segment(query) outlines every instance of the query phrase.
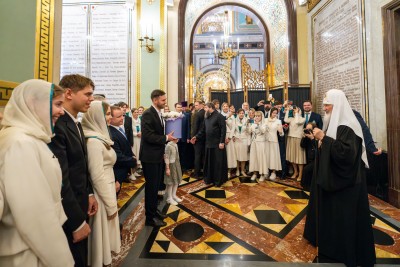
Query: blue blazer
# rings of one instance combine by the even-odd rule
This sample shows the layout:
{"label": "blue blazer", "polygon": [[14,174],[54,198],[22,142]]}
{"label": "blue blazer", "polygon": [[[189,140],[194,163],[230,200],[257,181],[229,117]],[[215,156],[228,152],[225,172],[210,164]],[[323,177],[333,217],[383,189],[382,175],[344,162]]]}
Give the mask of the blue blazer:
{"label": "blue blazer", "polygon": [[111,126],[109,128],[110,132],[110,136],[114,143],[112,146],[115,151],[117,158],[116,162],[113,168],[114,169],[115,179],[121,184],[127,178],[129,173],[131,172],[131,168],[135,168],[137,164],[137,160],[133,158],[133,154],[132,149],[128,140],[120,131]]}
{"label": "blue blazer", "polygon": [[187,139],[190,139],[190,121],[191,113],[184,112],[184,117],[182,119],[182,136],[181,140],[178,141],[187,143],[186,142]]}

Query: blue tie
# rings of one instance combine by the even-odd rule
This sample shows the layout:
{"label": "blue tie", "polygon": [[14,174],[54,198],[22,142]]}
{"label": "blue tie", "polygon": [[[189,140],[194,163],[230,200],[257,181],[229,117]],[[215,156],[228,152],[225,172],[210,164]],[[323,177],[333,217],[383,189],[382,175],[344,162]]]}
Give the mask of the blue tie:
{"label": "blue tie", "polygon": [[126,135],[123,129],[123,128],[120,127],[118,128],[119,130],[123,135],[126,139],[127,139]]}
{"label": "blue tie", "polygon": [[309,113],[306,113],[306,118],[305,123],[307,126],[309,119]]}

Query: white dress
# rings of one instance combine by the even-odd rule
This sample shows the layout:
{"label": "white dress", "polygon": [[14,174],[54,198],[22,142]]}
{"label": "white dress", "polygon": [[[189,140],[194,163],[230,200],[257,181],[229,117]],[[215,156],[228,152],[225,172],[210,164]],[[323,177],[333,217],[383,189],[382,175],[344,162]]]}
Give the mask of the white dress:
{"label": "white dress", "polygon": [[139,156],[140,145],[141,141],[141,137],[139,137],[137,136],[140,131],[141,133],[141,120],[138,116],[138,118],[136,121],[133,117],[132,120],[133,138],[134,145],[133,146],[133,152],[136,157],[137,161],[137,164],[140,165]]}
{"label": "white dress", "polygon": [[260,174],[267,174],[269,166],[268,163],[268,146],[266,141],[267,127],[265,124],[256,125],[258,124],[253,124],[249,127],[249,131],[251,134],[250,156],[249,165],[249,171],[251,172],[256,171]]}
{"label": "white dress", "polygon": [[90,219],[90,224],[92,231],[89,237],[89,265],[94,267],[112,264],[111,250],[119,254],[121,245],[118,213],[114,219],[108,221],[107,217],[112,215],[118,211],[113,166],[116,160],[116,156],[115,152],[112,148],[108,149],[102,141],[96,138],[88,138],[87,144],[88,156],[88,166],[93,186],[94,194],[98,203],[98,210],[94,217]]}
{"label": "white dress", "polygon": [[[268,118],[267,120],[266,118],[266,125],[268,129],[267,135],[268,147],[267,153],[269,154],[268,160],[269,164],[269,169],[274,170],[280,170],[282,169],[281,162],[280,152],[277,133],[278,135],[278,129],[282,124],[280,120],[276,119],[276,118],[272,120]],[[282,132],[281,137],[285,134]]]}
{"label": "white dress", "polygon": [[248,161],[249,159],[249,150],[250,136],[246,128],[249,127],[247,118],[242,118],[244,119],[240,120],[237,118],[235,122],[233,137],[235,137],[235,142],[236,157],[238,161]]}
{"label": "white dress", "polygon": [[232,140],[233,135],[234,131],[235,123],[235,118],[232,116],[226,120],[226,129],[227,127],[226,134],[226,138],[231,138],[231,140],[226,146],[227,160],[228,168],[236,168],[237,166],[237,162],[235,146],[234,142]]}
{"label": "white dress", "polygon": [[58,160],[43,141],[26,134],[21,130],[12,127],[1,130],[0,139],[0,195],[4,195],[3,208],[3,213],[0,219],[0,266],[27,266],[31,267],[42,266],[73,266],[74,262],[62,226],[67,219],[61,203],[62,174]]}

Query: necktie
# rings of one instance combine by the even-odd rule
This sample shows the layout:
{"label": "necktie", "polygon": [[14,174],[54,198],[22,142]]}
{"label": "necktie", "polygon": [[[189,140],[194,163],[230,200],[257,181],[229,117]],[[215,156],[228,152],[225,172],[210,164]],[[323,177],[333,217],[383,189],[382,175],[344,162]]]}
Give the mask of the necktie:
{"label": "necktie", "polygon": [[309,113],[306,113],[306,118],[305,123],[307,126],[307,124],[309,120]]}
{"label": "necktie", "polygon": [[83,129],[80,122],[77,122],[76,124],[78,128],[78,133],[79,133],[82,144],[85,144],[85,140],[83,132]]}
{"label": "necktie", "polygon": [[123,128],[120,127],[118,128],[119,130],[123,135],[126,139],[127,139],[127,138],[123,129]]}

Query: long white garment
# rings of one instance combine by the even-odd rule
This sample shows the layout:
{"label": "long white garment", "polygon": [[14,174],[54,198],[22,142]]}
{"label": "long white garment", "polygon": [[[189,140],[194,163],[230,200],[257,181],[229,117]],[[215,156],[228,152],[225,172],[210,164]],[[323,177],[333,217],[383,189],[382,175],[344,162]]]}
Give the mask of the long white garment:
{"label": "long white garment", "polygon": [[47,146],[51,139],[52,133],[51,110],[51,95],[53,84],[40,80],[29,80],[16,87],[5,109],[3,123],[4,128],[0,132],[0,194],[4,197],[3,204],[3,213],[0,217],[0,265],[9,267],[16,266],[75,266],[62,226],[67,219],[61,203],[62,174],[58,160]]}
{"label": "long white garment", "polygon": [[138,119],[136,119],[132,118],[133,140],[134,138],[133,152],[137,159],[137,164],[140,165],[139,157],[140,145],[141,141],[141,137],[138,137],[138,133],[141,132],[141,120],[138,116]]}
{"label": "long white garment", "polygon": [[92,231],[88,239],[88,264],[94,267],[112,264],[112,258],[111,251],[119,253],[121,244],[120,239],[119,219],[118,216],[109,221],[106,217],[114,214],[118,211],[113,166],[116,161],[116,156],[115,151],[110,147],[113,143],[109,135],[104,115],[102,104],[100,101],[93,101],[87,112],[83,115],[82,126],[87,140],[88,162],[88,167],[96,199],[98,202],[98,210],[94,217],[90,219],[90,224]]}
{"label": "long white garment", "polygon": [[[273,119],[268,118],[267,120],[266,118],[266,124],[268,129],[267,136],[268,146],[267,153],[269,154],[268,161],[268,165],[271,170],[280,170],[282,169],[281,162],[279,145],[278,140],[278,128],[283,126],[280,120],[276,119],[277,118]],[[283,135],[283,131],[281,135],[282,137]]]}
{"label": "long white garment", "polygon": [[256,171],[260,174],[267,174],[269,169],[268,158],[269,156],[267,152],[268,150],[268,144],[266,140],[267,128],[266,124],[259,123],[261,124],[252,124],[249,130],[251,133],[251,141],[250,150],[249,171],[251,172]]}
{"label": "long white garment", "polygon": [[226,134],[226,138],[230,138],[231,139],[229,143],[226,146],[227,160],[228,168],[236,168],[237,166],[237,161],[235,145],[232,139],[234,131],[235,123],[235,118],[232,116],[227,119],[226,120],[226,127],[227,129]]}
{"label": "long white garment", "polygon": [[247,122],[248,122],[247,118],[243,118],[241,121],[238,117],[235,121],[235,125],[234,129],[233,136],[235,139],[234,143],[236,152],[236,157],[238,161],[248,161],[249,159],[249,151],[250,135],[248,134],[247,127],[249,126]]}

